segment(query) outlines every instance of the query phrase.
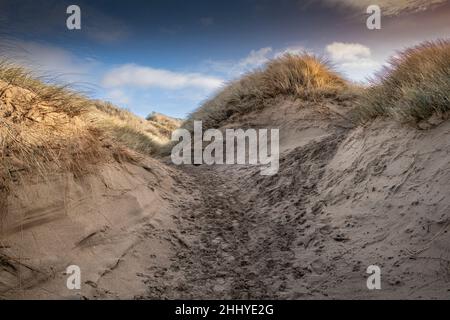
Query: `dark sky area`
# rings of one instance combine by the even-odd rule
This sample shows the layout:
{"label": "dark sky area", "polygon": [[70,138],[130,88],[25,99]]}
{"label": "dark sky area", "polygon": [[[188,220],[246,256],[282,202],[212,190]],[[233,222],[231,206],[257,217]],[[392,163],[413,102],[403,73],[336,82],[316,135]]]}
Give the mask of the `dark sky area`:
{"label": "dark sky area", "polygon": [[[0,29],[2,53],[41,73],[59,75],[64,81],[87,84],[92,96],[109,100],[144,116],[152,111],[156,111],[179,117],[183,117],[229,80],[238,77],[245,72],[261,66],[270,59],[286,52],[296,53],[307,51],[327,57],[347,77],[356,81],[363,81],[381,68],[386,59],[397,51],[425,40],[450,37],[450,0],[382,0],[378,1],[358,0],[271,1],[267,0],[213,1],[113,1],[109,0],[83,1],[49,1],[0,0]],[[368,30],[366,26],[366,8],[372,4],[378,4],[382,11],[382,30]],[[66,26],[66,8],[74,3],[81,8],[81,30],[68,30]]]}

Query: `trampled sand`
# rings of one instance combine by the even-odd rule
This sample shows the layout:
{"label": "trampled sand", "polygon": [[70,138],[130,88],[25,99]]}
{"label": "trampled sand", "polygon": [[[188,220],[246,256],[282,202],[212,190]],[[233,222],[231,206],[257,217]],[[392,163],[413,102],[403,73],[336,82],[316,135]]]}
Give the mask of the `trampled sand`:
{"label": "trampled sand", "polygon": [[[168,159],[145,158],[136,163],[111,163],[99,166],[95,172],[79,178],[69,174],[56,174],[47,181],[32,179],[9,195],[2,217],[2,234],[0,250],[0,293],[3,298],[123,299],[200,298],[209,299],[383,299],[450,298],[450,198],[450,121],[428,130],[419,130],[386,120],[377,120],[370,124],[355,128],[347,118],[348,106],[335,104],[307,105],[298,102],[282,101],[279,105],[246,115],[230,122],[227,127],[279,128],[282,154],[279,174],[263,177],[256,166],[173,166]],[[67,290],[65,270],[70,264],[81,267],[82,286],[80,291]],[[367,268],[370,264],[381,267],[382,290],[369,291],[366,286]]]}

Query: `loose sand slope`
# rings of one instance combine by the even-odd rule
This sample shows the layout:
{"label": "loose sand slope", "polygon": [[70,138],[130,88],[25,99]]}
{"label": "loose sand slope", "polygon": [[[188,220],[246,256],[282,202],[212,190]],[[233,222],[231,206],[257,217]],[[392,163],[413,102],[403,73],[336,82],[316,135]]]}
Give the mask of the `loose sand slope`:
{"label": "loose sand slope", "polygon": [[[102,296],[96,290],[100,283],[109,277],[110,273],[122,263],[122,256],[130,254],[145,236],[147,243],[153,237],[144,235],[154,227],[161,227],[165,232],[145,249],[146,256],[139,262],[147,267],[152,265],[151,256],[157,251],[159,257],[163,256],[163,263],[168,255],[164,253],[164,244],[157,241],[167,238],[171,241],[172,210],[170,203],[186,196],[178,185],[177,178],[179,174],[151,159],[134,164],[108,164],[98,167],[98,172],[77,179],[70,174],[55,175],[50,181],[29,181],[26,186],[16,189],[13,196],[9,197],[7,213],[2,213],[2,221],[3,233],[0,252],[0,292],[3,297],[26,298],[74,298],[84,296]],[[142,290],[141,281],[132,273],[133,279],[116,279],[109,284],[119,288],[121,297],[132,297]],[[65,270],[68,265],[79,265],[82,271],[83,289],[80,293],[67,290]]]}
{"label": "loose sand slope", "polygon": [[[52,298],[322,298],[448,298],[450,249],[449,244],[449,180],[450,122],[427,131],[420,131],[389,122],[377,121],[365,127],[353,128],[345,118],[346,107],[326,103],[313,108],[294,102],[282,102],[276,107],[245,116],[242,121],[253,127],[280,126],[283,153],[278,176],[260,177],[258,168],[245,166],[189,167],[173,168],[156,160],[145,160],[139,164],[112,164],[103,166],[97,174],[75,179],[69,175],[61,175],[46,183],[30,183],[10,198],[8,215],[3,218],[4,233],[1,250],[0,287],[3,297]],[[68,291],[66,285],[65,266],[75,263],[82,268],[83,286],[80,292]],[[374,292],[366,289],[366,268],[373,264],[382,267],[382,290]]]}
{"label": "loose sand slope", "polygon": [[[144,238],[148,240],[146,229],[159,226],[164,231],[145,247],[146,258],[139,262],[147,267],[151,265],[150,257],[154,251],[163,259],[157,265],[168,263],[169,254],[164,251],[171,241],[172,203],[181,198],[189,198],[183,192],[188,188],[176,185],[184,181],[182,174],[143,154],[155,151],[160,144],[169,139],[171,130],[178,125],[176,120],[157,115],[145,120],[107,103],[90,100],[64,87],[45,83],[34,78],[22,68],[0,61],[0,298],[63,298],[98,297],[104,295],[99,284],[122,263],[122,257],[131,252]],[[146,290],[135,273],[131,273],[132,277],[106,282],[120,288],[119,297],[132,297]],[[79,292],[67,290],[65,270],[70,265],[78,265],[82,272],[83,289]]]}
{"label": "loose sand slope", "polygon": [[[262,126],[280,122],[281,129],[291,133],[281,140],[284,151],[279,174],[272,177],[261,177],[257,168],[239,167],[199,167],[186,169],[194,178],[202,195],[197,201],[184,206],[179,225],[184,241],[176,261],[170,268],[147,273],[149,288],[148,298],[307,298],[449,298],[449,280],[450,242],[448,231],[450,227],[448,191],[450,152],[449,138],[450,123],[445,123],[434,129],[422,132],[390,122],[376,122],[364,128],[350,129],[350,124],[342,120],[346,109],[335,105],[310,108],[290,103],[283,103],[275,108],[249,115],[242,120],[249,125]],[[369,265],[379,265],[382,271],[382,291],[369,291],[366,286],[366,270]]]}

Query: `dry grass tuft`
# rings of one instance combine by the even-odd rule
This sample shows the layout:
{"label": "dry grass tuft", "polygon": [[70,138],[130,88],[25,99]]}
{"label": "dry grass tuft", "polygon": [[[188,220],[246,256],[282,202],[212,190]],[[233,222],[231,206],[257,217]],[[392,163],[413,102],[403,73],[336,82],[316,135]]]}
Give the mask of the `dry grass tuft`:
{"label": "dry grass tuft", "polygon": [[358,122],[365,122],[376,117],[392,117],[398,121],[415,123],[429,118],[433,115],[445,115],[450,109],[450,40],[441,40],[433,42],[426,42],[402,52],[392,59],[383,72],[373,80],[372,86],[365,90],[358,102],[358,106],[355,110]]}
{"label": "dry grass tuft", "polygon": [[146,117],[146,119],[150,124],[154,126],[159,130],[159,134],[170,139],[173,131],[180,127],[183,121],[180,119],[173,118],[156,112],[152,112],[151,114]]}
{"label": "dry grass tuft", "polygon": [[50,172],[57,170],[69,171],[78,174],[86,170],[88,164],[94,163],[104,158],[112,152],[102,147],[102,138],[98,130],[88,125],[83,119],[86,109],[86,99],[63,87],[49,85],[35,79],[20,68],[2,63],[0,67],[0,189],[8,189],[11,182],[17,181],[25,174],[32,172],[44,177]]}
{"label": "dry grass tuft", "polygon": [[179,127],[180,123],[176,120],[169,117],[158,116],[160,117],[146,120],[138,117],[126,110],[117,107],[108,102],[94,101],[90,116],[96,127],[100,128],[116,141],[121,143],[132,149],[145,154],[158,154],[162,146],[169,142],[172,131]]}
{"label": "dry grass tuft", "polygon": [[254,71],[231,83],[211,99],[207,101],[198,109],[190,115],[184,126],[191,130],[193,120],[202,120],[205,128],[217,127],[232,116],[239,114],[243,114],[269,106],[273,104],[273,100],[282,97],[290,97],[296,99],[317,100],[329,98],[338,98],[347,91],[349,87],[346,81],[333,71],[327,62],[315,56],[307,54],[297,55],[287,54],[268,63],[263,69]]}
{"label": "dry grass tuft", "polygon": [[64,86],[53,85],[40,80],[20,67],[6,62],[0,62],[0,195],[9,189],[12,183],[19,182],[22,177],[29,174],[44,177],[54,172],[71,172],[77,175],[87,171],[94,164],[111,160],[130,159],[130,154],[124,146],[146,154],[157,153],[160,145],[167,142],[170,128],[169,124],[145,120],[105,102],[91,100]]}

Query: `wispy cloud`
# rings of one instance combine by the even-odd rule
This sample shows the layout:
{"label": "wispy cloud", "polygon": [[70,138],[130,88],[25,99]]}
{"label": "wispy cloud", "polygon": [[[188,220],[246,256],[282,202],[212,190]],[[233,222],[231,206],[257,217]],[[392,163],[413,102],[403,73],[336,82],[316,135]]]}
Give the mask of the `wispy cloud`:
{"label": "wispy cloud", "polygon": [[436,6],[444,3],[449,0],[321,0],[327,3],[333,5],[337,5],[357,9],[364,13],[366,8],[371,5],[379,5],[382,10],[383,15],[388,16],[393,16],[398,15],[404,13],[409,13],[423,11],[433,6]]}
{"label": "wispy cloud", "polygon": [[10,40],[3,55],[9,60],[17,63],[29,69],[39,75],[50,75],[66,82],[85,82],[90,80],[91,71],[98,66],[99,62],[90,57],[80,57],[67,50],[60,47],[41,42],[17,40]]}
{"label": "wispy cloud", "polygon": [[301,54],[309,51],[302,46],[291,46],[280,50],[275,53],[275,58],[280,57],[286,54],[292,54],[294,55]]}
{"label": "wispy cloud", "polygon": [[122,87],[127,86],[145,88],[158,88],[174,90],[189,88],[197,88],[211,90],[219,88],[223,83],[222,79],[198,73],[180,73],[162,69],[157,69],[150,67],[133,64],[127,64],[113,69],[105,75],[102,82],[105,87]]}
{"label": "wispy cloud", "polygon": [[246,70],[258,67],[268,62],[270,58],[269,56],[272,52],[274,50],[270,47],[266,47],[258,50],[252,50],[249,54],[249,55],[240,60],[236,65],[238,69]]}
{"label": "wispy cloud", "polygon": [[258,49],[251,50],[246,56],[238,60],[218,61],[214,61],[210,60],[205,62],[209,70],[222,74],[228,78],[233,78],[238,77],[245,73],[261,67],[267,63],[272,59],[277,58],[285,54],[299,54],[305,52],[304,48],[301,46],[291,46],[277,50],[275,50],[271,47],[265,47]]}
{"label": "wispy cloud", "polygon": [[208,60],[204,62],[204,68],[209,72],[216,73],[222,75],[226,78],[234,78],[239,76],[244,73],[259,67],[263,65],[268,62],[271,57],[273,49],[270,47],[265,47],[257,50],[253,50],[246,56],[238,60]]}
{"label": "wispy cloud", "polygon": [[115,104],[124,105],[126,105],[130,103],[131,101],[131,99],[125,91],[120,89],[115,89],[108,91],[105,95],[110,101],[114,101]]}

